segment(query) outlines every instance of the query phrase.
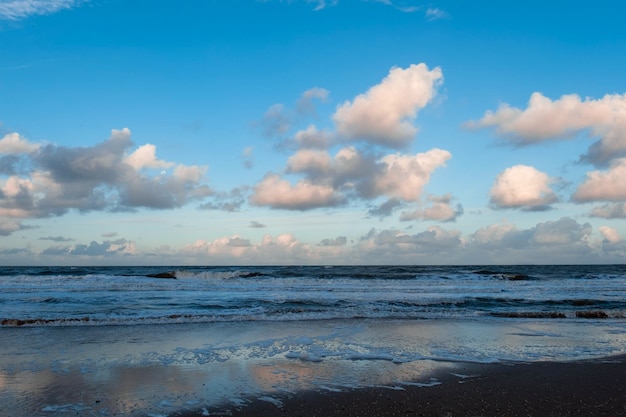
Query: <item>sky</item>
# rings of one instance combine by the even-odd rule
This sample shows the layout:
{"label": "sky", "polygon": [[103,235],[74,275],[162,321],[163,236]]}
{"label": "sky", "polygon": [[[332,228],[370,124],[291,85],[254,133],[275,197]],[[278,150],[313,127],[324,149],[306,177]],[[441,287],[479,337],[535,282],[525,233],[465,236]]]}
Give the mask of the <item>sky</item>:
{"label": "sky", "polygon": [[0,0],[0,265],[158,265],[527,264],[623,263],[626,259],[626,59],[626,5],[612,0],[576,1],[319,0]]}

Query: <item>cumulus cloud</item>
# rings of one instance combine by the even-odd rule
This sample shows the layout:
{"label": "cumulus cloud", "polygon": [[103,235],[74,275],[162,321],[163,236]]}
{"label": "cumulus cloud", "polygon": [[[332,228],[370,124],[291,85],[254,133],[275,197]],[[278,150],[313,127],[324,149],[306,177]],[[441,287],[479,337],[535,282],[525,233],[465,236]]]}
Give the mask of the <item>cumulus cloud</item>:
{"label": "cumulus cloud", "polygon": [[601,234],[603,236],[604,240],[610,243],[617,243],[621,241],[622,240],[617,230],[611,227],[605,226],[600,226],[598,230]]}
{"label": "cumulus cloud", "polygon": [[542,245],[559,245],[570,244],[580,242],[585,240],[584,238],[590,235],[592,231],[591,226],[587,223],[581,225],[571,218],[562,218],[557,221],[548,221],[537,225],[534,229],[532,235],[532,242]]}
{"label": "cumulus cloud", "polygon": [[434,196],[432,195],[427,197],[428,205],[424,205],[416,210],[412,211],[403,212],[400,217],[400,221],[425,220],[445,222],[450,222],[454,221],[464,213],[461,204],[453,205],[453,198],[450,193],[442,196]]}
{"label": "cumulus cloud", "polygon": [[318,149],[327,149],[334,143],[335,135],[331,132],[323,130],[321,131],[317,129],[315,125],[310,125],[305,129],[297,131],[290,143],[299,149],[305,148]]}
{"label": "cumulus cloud", "polygon": [[282,103],[281,103],[271,105],[266,111],[262,119],[258,123],[261,127],[264,135],[269,138],[282,137],[288,132],[291,127],[292,121],[290,116]]}
{"label": "cumulus cloud", "polygon": [[569,217],[564,217],[554,221],[545,221],[527,229],[518,229],[513,225],[507,222],[491,225],[480,229],[470,236],[466,243],[463,254],[469,262],[476,262],[472,259],[487,259],[492,263],[524,264],[529,263],[545,264],[574,263],[594,263],[602,261],[614,262],[616,258],[608,258],[615,255],[604,252],[597,242],[592,239],[593,228],[587,223],[582,224]]}
{"label": "cumulus cloud", "polygon": [[506,222],[494,224],[484,227],[480,228],[475,232],[471,236],[471,241],[475,242],[479,244],[489,244],[492,242],[499,242],[503,241],[506,236],[510,235],[517,230],[514,225]]}
{"label": "cumulus cloud", "polygon": [[[448,151],[437,149],[415,154],[384,154],[376,148],[371,147],[371,143],[397,148],[407,145],[417,131],[413,123],[418,113],[434,96],[436,88],[443,79],[439,67],[431,70],[423,63],[405,68],[392,68],[382,82],[354,99],[339,106],[333,116],[337,131],[320,130],[313,124],[291,133],[296,116],[281,104],[271,106],[264,118],[265,132],[279,139],[280,145],[294,150],[282,174],[270,172],[255,187],[250,200],[251,204],[291,210],[305,210],[323,207],[334,207],[355,198],[369,200],[384,197],[399,204],[418,201],[433,172],[452,157]],[[302,94],[295,113],[308,113],[312,100],[326,100],[329,92],[316,86]],[[422,215],[428,218],[441,217],[442,203],[438,207],[429,209]],[[394,211],[389,203],[369,211],[374,215],[382,215],[384,211]],[[353,142],[352,146],[341,148],[332,156],[329,149],[347,140]],[[460,214],[458,207],[444,217],[450,221]],[[296,176],[291,181],[285,176]]]}
{"label": "cumulus cloud", "polygon": [[340,236],[334,239],[324,239],[320,242],[319,246],[330,246],[334,247],[341,246],[345,246],[347,243],[347,238],[344,236]]}
{"label": "cumulus cloud", "polygon": [[315,105],[317,101],[325,102],[330,94],[328,90],[318,87],[314,87],[304,92],[297,101],[294,109],[288,107],[281,103],[271,105],[265,113],[260,121],[254,122],[260,129],[265,137],[276,140],[276,146],[281,147],[294,147],[307,146],[307,142],[320,142],[315,136],[322,135],[322,131],[318,133],[314,125],[309,125],[306,129],[302,129],[294,135],[290,132],[300,127],[301,123],[309,117],[317,115]]}
{"label": "cumulus cloud", "polygon": [[11,20],[20,20],[35,15],[43,15],[52,14],[61,10],[73,8],[89,0],[8,0],[0,2],[0,19]]}
{"label": "cumulus cloud", "polygon": [[535,91],[531,96],[526,109],[523,110],[503,103],[496,111],[487,111],[480,120],[467,123],[469,128],[494,128],[498,136],[517,145],[525,145],[557,140],[572,138],[581,133],[588,132],[590,136],[599,138],[580,159],[596,165],[604,165],[613,159],[626,156],[626,95],[605,95],[602,99],[582,98],[576,94],[564,95],[555,101]]}
{"label": "cumulus cloud", "polygon": [[553,221],[546,221],[525,229],[520,229],[505,221],[478,229],[475,233],[464,238],[459,230],[450,230],[437,226],[413,233],[392,229],[381,230],[373,229],[355,241],[346,236],[324,239],[315,244],[309,244],[299,240],[292,234],[265,235],[258,242],[241,235],[224,236],[211,240],[198,240],[179,249],[161,247],[145,253],[135,246],[134,242],[122,239],[64,246],[56,245],[36,253],[30,248],[3,250],[0,246],[0,259],[45,261],[61,255],[68,263],[93,263],[93,258],[112,264],[124,263],[132,253],[133,262],[140,260],[166,264],[175,262],[184,263],[205,263],[208,258],[214,264],[295,264],[367,264],[384,262],[390,264],[477,264],[572,263],[619,262],[626,253],[626,244],[615,228],[604,226],[596,229],[600,238],[596,238],[590,225],[566,217]]}
{"label": "cumulus cloud", "polygon": [[236,212],[240,210],[242,205],[245,203],[245,199],[248,191],[247,187],[241,187],[239,188],[235,188],[227,192],[216,192],[211,194],[211,198],[208,202],[201,204],[198,208],[202,210],[217,210],[229,212]]}
{"label": "cumulus cloud", "polygon": [[337,189],[344,188],[357,188],[361,194],[367,194],[366,188],[370,188],[371,179],[380,169],[382,165],[371,155],[361,152],[354,147],[341,148],[333,158],[325,151],[306,149],[298,151],[288,159],[286,173],[304,174],[314,182],[330,185]]}
{"label": "cumulus cloud", "polygon": [[490,191],[491,197],[491,204],[497,208],[516,208],[533,211],[549,209],[551,204],[557,201],[557,198],[550,186],[553,181],[548,175],[538,170],[531,166],[523,165],[517,165],[506,169],[498,175]]}
{"label": "cumulus cloud", "polygon": [[608,171],[594,171],[587,173],[586,179],[578,188],[573,196],[573,200],[578,202],[597,201],[626,201],[626,167],[626,158],[616,160],[612,163]]}
{"label": "cumulus cloud", "polygon": [[303,114],[315,114],[315,108],[314,101],[317,100],[324,102],[328,99],[330,92],[323,88],[318,87],[314,87],[306,91],[302,94],[300,98],[297,102],[296,107],[297,112]]}
{"label": "cumulus cloud", "polygon": [[187,246],[178,253],[188,259],[204,259],[208,256],[217,263],[239,264],[244,263],[266,264],[277,260],[288,264],[343,263],[370,264],[383,259],[385,263],[412,264],[420,263],[459,264],[489,263],[494,264],[544,263],[548,264],[608,261],[616,262],[626,251],[626,246],[617,233],[610,228],[598,229],[603,240],[594,240],[592,227],[586,223],[579,223],[568,216],[557,220],[542,222],[526,229],[519,229],[506,221],[484,227],[464,238],[460,231],[435,226],[413,233],[393,229],[371,230],[350,244],[350,237],[342,236],[320,240],[319,244],[311,245],[298,240],[293,234],[265,235],[258,243],[238,235],[219,238],[212,241],[198,241]]}
{"label": "cumulus cloud", "polygon": [[592,217],[596,217],[608,219],[626,218],[626,203],[611,203],[607,204],[593,208],[589,214]]}
{"label": "cumulus cloud", "polygon": [[531,228],[524,230],[520,230],[509,224],[505,223],[496,225],[492,225],[478,230],[472,237],[474,243],[490,245],[501,248],[516,249],[526,249],[538,247],[555,248],[564,246],[579,245],[588,246],[590,236],[592,232],[592,228],[588,223],[580,224],[574,220],[568,217],[564,217],[558,220],[542,222]]}
{"label": "cumulus cloud", "polygon": [[286,171],[289,174],[303,174],[307,177],[292,185],[278,174],[270,173],[255,187],[254,195],[250,198],[253,204],[286,209],[304,210],[322,207],[333,207],[343,203],[351,196],[368,200],[383,196],[389,198],[404,201],[417,201],[425,185],[430,179],[431,174],[451,157],[449,152],[438,149],[412,155],[391,154],[376,160],[370,155],[364,154],[353,147],[341,148],[333,158],[325,151],[306,149],[301,150],[288,159]]}
{"label": "cumulus cloud", "polygon": [[406,201],[417,201],[421,194],[423,187],[430,179],[431,174],[438,168],[442,167],[451,158],[451,154],[447,151],[435,148],[424,153],[420,153],[413,155],[402,155],[398,154],[388,155],[382,158],[383,170],[374,177],[374,189],[378,195],[383,195],[400,199]]}
{"label": "cumulus cloud", "polygon": [[135,151],[125,158],[124,162],[128,164],[137,171],[138,171],[144,168],[161,169],[167,169],[174,165],[173,163],[156,159],[156,146],[151,144],[147,144],[139,147]]}
{"label": "cumulus cloud", "polygon": [[[13,136],[7,141],[3,142],[5,150],[9,148],[14,152],[30,151],[22,157],[23,173],[13,173],[0,180],[0,217],[17,219],[37,218],[61,215],[72,209],[85,212],[95,210],[133,210],[137,208],[162,209],[180,207],[188,202],[206,197],[214,193],[203,182],[207,168],[202,166],[192,166],[178,165],[157,159],[155,146],[147,144],[130,153],[132,146],[130,129],[113,130],[109,139],[93,146],[79,147],[66,147],[50,144],[43,146],[31,145],[21,138]],[[142,171],[147,168],[163,169],[173,167],[171,174],[153,176]]]}
{"label": "cumulus cloud", "polygon": [[134,255],[138,253],[134,242],[123,239],[119,239],[114,241],[104,241],[100,243],[93,241],[88,244],[77,244],[73,246],[54,246],[46,249],[40,254],[57,256],[61,255],[66,256],[95,257],[100,258],[118,256],[123,256]]}
{"label": "cumulus cloud", "polygon": [[418,133],[414,121],[419,111],[428,104],[435,95],[436,89],[442,81],[443,77],[441,69],[437,67],[431,70],[423,64],[412,65],[406,69],[395,67],[390,70],[386,78],[379,84],[371,88],[365,93],[359,95],[351,101],[347,101],[338,107],[333,117],[338,132],[348,140],[361,140],[380,145],[395,148],[405,147],[413,138]]}
{"label": "cumulus cloud", "polygon": [[342,199],[331,186],[316,184],[306,179],[298,181],[294,186],[288,181],[281,178],[279,174],[268,173],[260,183],[256,185],[253,196],[250,198],[250,202],[255,205],[291,210],[306,210],[315,208],[336,206],[342,203]]}
{"label": "cumulus cloud", "polygon": [[9,133],[3,137],[0,141],[0,154],[21,154],[30,153],[36,151],[39,147],[39,145],[30,143],[24,138],[17,133]]}
{"label": "cumulus cloud", "polygon": [[[266,235],[258,242],[250,242],[238,235],[219,238],[211,241],[201,240],[185,246],[178,254],[187,259],[204,259],[208,256],[217,262],[232,264],[255,264],[259,265],[270,264],[302,264],[337,263],[345,259],[346,250],[345,245],[311,245],[301,242],[293,235],[289,233],[274,236]],[[342,238],[338,238],[334,243],[340,243]],[[239,244],[242,240],[246,241],[244,245]]]}
{"label": "cumulus cloud", "polygon": [[403,202],[396,198],[392,198],[387,200],[381,204],[368,210],[368,214],[372,216],[382,218],[386,217],[391,216],[396,209],[403,206]]}
{"label": "cumulus cloud", "polygon": [[266,226],[266,225],[256,221],[250,221],[249,226],[251,228],[265,228]]}
{"label": "cumulus cloud", "polygon": [[433,226],[422,232],[411,234],[392,229],[379,231],[372,229],[365,235],[360,238],[358,250],[363,258],[382,259],[389,263],[406,262],[414,263],[418,260],[422,263],[427,256],[432,263],[437,256],[436,262],[440,262],[462,246],[461,233],[455,230],[446,230],[437,226]]}
{"label": "cumulus cloud", "polygon": [[0,236],[7,236],[11,234],[24,228],[22,224],[18,221],[3,216],[2,210],[0,210]]}
{"label": "cumulus cloud", "polygon": [[70,242],[74,240],[74,239],[69,238],[61,236],[50,236],[48,237],[42,237],[38,239],[41,240],[48,240],[56,242]]}

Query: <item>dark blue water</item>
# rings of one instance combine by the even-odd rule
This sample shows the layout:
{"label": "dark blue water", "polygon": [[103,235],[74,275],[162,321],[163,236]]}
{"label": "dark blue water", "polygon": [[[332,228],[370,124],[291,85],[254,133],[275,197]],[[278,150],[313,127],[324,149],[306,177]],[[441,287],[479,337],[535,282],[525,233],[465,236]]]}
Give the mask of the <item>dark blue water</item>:
{"label": "dark blue water", "polygon": [[626,265],[576,266],[351,266],[317,267],[308,266],[250,267],[0,267],[0,321],[3,326],[21,326],[88,325],[247,321],[294,321],[340,319],[433,319],[444,318],[504,320],[511,318],[600,319],[617,319],[626,317]]}

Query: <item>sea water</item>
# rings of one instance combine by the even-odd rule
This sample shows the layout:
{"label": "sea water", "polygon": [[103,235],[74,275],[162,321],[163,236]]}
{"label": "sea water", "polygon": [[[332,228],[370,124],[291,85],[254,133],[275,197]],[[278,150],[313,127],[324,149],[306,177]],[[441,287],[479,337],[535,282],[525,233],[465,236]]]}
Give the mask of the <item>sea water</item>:
{"label": "sea water", "polygon": [[426,387],[439,383],[431,377],[434,371],[459,361],[498,362],[561,361],[605,357],[626,352],[626,266],[481,266],[462,267],[353,266],[347,267],[256,267],[244,268],[192,267],[150,268],[146,267],[104,268],[0,268],[0,415],[24,416],[43,415],[172,415],[181,410],[200,410],[204,407],[243,407],[251,397],[279,403],[281,394],[310,389],[335,391],[376,385],[398,390],[410,383]]}

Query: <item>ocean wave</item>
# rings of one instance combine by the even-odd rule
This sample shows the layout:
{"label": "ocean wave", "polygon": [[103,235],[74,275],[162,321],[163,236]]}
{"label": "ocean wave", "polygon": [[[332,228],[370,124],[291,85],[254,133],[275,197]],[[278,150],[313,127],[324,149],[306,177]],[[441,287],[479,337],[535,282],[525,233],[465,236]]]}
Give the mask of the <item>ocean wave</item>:
{"label": "ocean wave", "polygon": [[195,270],[180,269],[176,270],[173,270],[147,274],[144,276],[152,278],[179,279],[193,279],[218,280],[225,280],[237,278],[246,278],[263,277],[267,274],[258,271],[236,270],[217,271],[213,270]]}
{"label": "ocean wave", "polygon": [[[443,266],[307,267],[199,267],[163,266],[159,267],[0,268],[0,317],[2,326],[88,326],[125,324],[236,321],[295,321],[349,319],[473,319],[540,318],[593,319],[626,317],[626,303],[622,289],[626,284],[626,268],[619,266],[530,266],[448,267]],[[507,274],[521,275],[529,279],[498,278]]]}

